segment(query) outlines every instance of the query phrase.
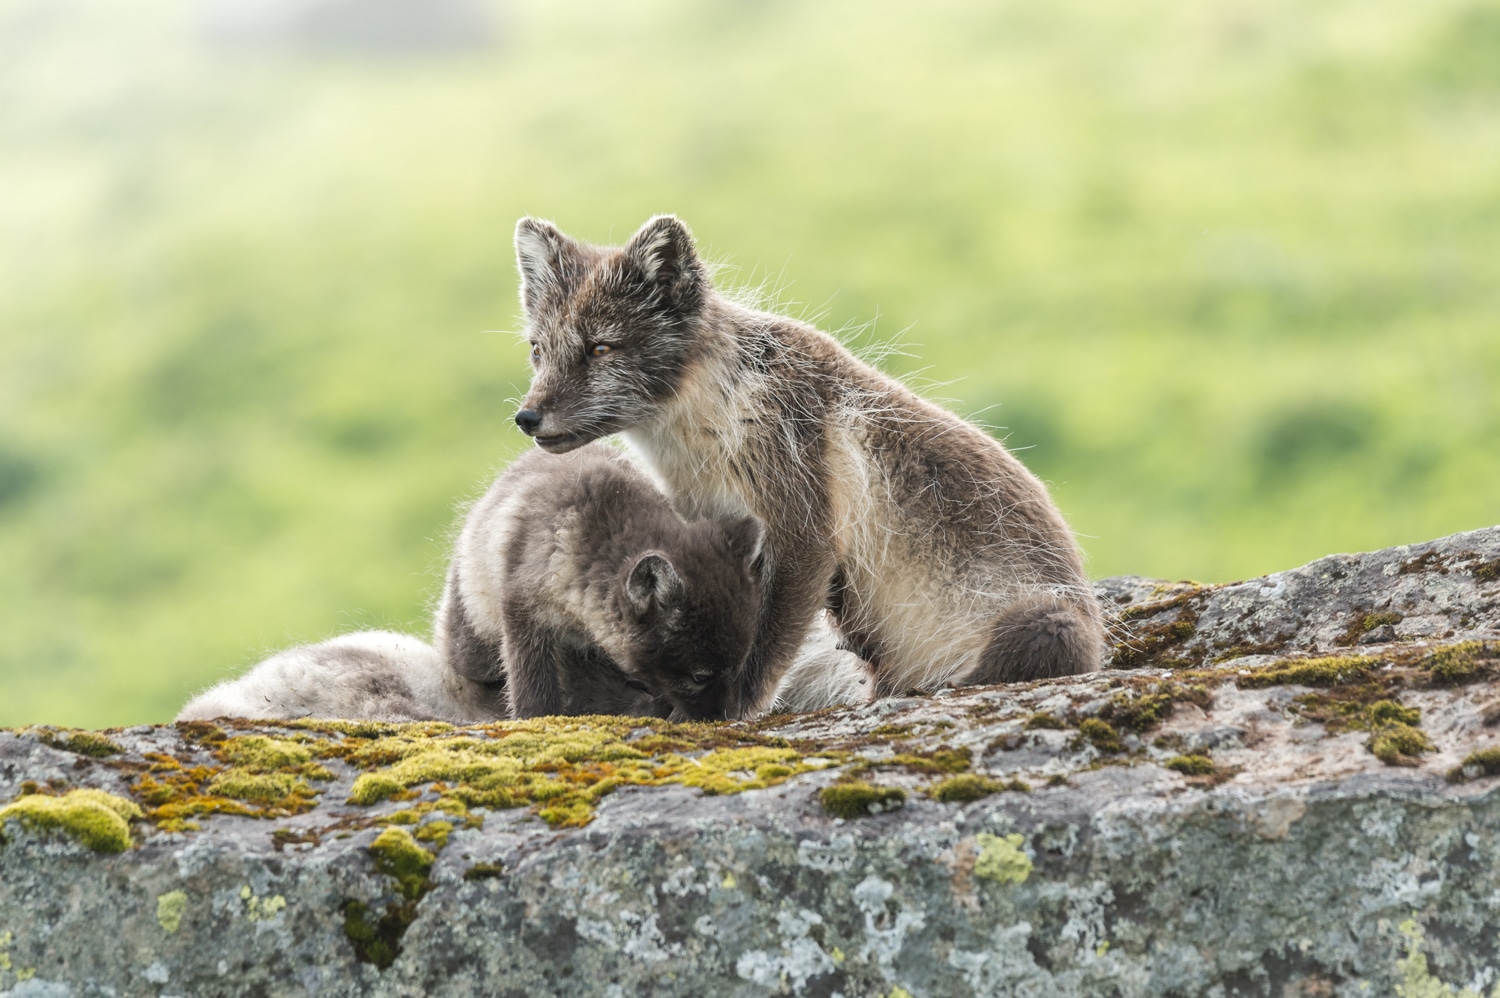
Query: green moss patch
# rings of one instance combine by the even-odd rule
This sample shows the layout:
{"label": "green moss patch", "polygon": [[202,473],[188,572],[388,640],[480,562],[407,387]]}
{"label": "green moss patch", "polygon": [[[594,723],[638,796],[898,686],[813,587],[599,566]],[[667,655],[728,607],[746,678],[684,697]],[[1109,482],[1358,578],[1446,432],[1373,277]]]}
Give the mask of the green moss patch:
{"label": "green moss patch", "polygon": [[254,772],[265,772],[301,766],[311,761],[312,753],[306,744],[284,739],[255,735],[249,735],[232,738],[226,738],[217,752],[224,761]]}
{"label": "green moss patch", "polygon": [[1079,723],[1079,741],[1088,743],[1101,752],[1108,753],[1118,753],[1124,750],[1116,729],[1107,722],[1098,718],[1087,718]]}
{"label": "green moss patch", "polygon": [[196,818],[214,814],[230,814],[257,817],[268,811],[219,794],[204,793],[204,786],[221,771],[207,766],[184,769],[181,773],[162,778],[148,773],[139,777],[131,790],[146,806],[146,815],[157,827],[167,831],[184,831],[199,828]]}
{"label": "green moss patch", "polygon": [[1335,656],[1285,661],[1274,666],[1252,671],[1237,677],[1237,685],[1243,689],[1255,689],[1286,685],[1297,685],[1313,687],[1326,687],[1346,684],[1366,679],[1376,664],[1376,660],[1365,656]]}
{"label": "green moss patch", "polygon": [[92,758],[105,758],[123,753],[123,749],[108,737],[98,732],[86,730],[63,730],[39,729],[39,740],[48,746]]}
{"label": "green moss patch", "polygon": [[1465,758],[1459,765],[1448,772],[1447,777],[1448,781],[1454,783],[1462,783],[1472,779],[1496,776],[1500,776],[1500,747],[1475,751]]}
{"label": "green moss patch", "polygon": [[929,752],[916,752],[908,751],[898,753],[888,760],[879,760],[872,763],[878,766],[900,766],[915,772],[933,774],[960,773],[969,769],[972,763],[971,749],[942,746]]}
{"label": "green moss patch", "polygon": [[1432,751],[1434,747],[1423,731],[1409,725],[1397,723],[1385,726],[1375,731],[1368,746],[1373,754],[1387,765],[1400,766],[1419,766],[1421,754]]}
{"label": "green moss patch", "polygon": [[197,818],[220,814],[274,818],[305,812],[316,805],[317,792],[307,781],[330,780],[333,774],[313,759],[321,743],[306,744],[293,740],[260,735],[230,736],[217,726],[202,723],[177,725],[185,737],[211,751],[213,765],[185,765],[169,756],[147,753],[148,771],[137,779],[131,790],[147,808],[146,817],[163,830],[181,831],[197,829]]}
{"label": "green moss patch", "polygon": [[32,794],[21,797],[0,810],[0,824],[9,819],[16,819],[30,829],[60,831],[96,852],[107,853],[123,852],[131,846],[129,821],[143,816],[141,810],[134,802],[94,789],[75,789],[61,796]]}
{"label": "green moss patch", "polygon": [[216,775],[208,784],[208,792],[257,804],[287,806],[289,802],[299,802],[312,798],[312,788],[298,777],[281,773],[255,773],[244,769],[234,768]]}
{"label": "green moss patch", "polygon": [[1372,726],[1379,727],[1394,725],[1416,726],[1420,724],[1421,714],[1419,709],[1405,707],[1391,700],[1380,700],[1371,705],[1368,712]]}
{"label": "green moss patch", "polygon": [[474,882],[502,877],[504,871],[503,864],[498,862],[480,862],[472,865],[463,873],[463,879],[468,882]]}
{"label": "green moss patch", "polygon": [[1295,631],[1282,631],[1263,641],[1256,642],[1241,640],[1218,640],[1214,642],[1215,654],[1212,660],[1215,664],[1231,661],[1235,659],[1255,655],[1263,655],[1276,656],[1281,654],[1295,635]]}
{"label": "green moss patch", "polygon": [[400,942],[405,932],[416,917],[416,901],[407,901],[389,906],[378,916],[373,916],[365,902],[350,900],[343,905],[344,931],[360,961],[372,964],[381,969],[388,968],[400,953]]}
{"label": "green moss patch", "polygon": [[1171,697],[1165,692],[1139,695],[1120,694],[1113,698],[1101,714],[1102,718],[1123,729],[1138,732],[1144,732],[1158,725],[1170,715],[1173,706]]}
{"label": "green moss patch", "polygon": [[1152,730],[1170,717],[1177,703],[1190,703],[1207,710],[1212,704],[1212,696],[1207,686],[1200,683],[1150,682],[1134,679],[1127,682],[1127,689],[1115,695],[1100,713],[1100,718],[1120,730],[1142,733]]}
{"label": "green moss patch", "polygon": [[1133,621],[1157,616],[1165,612],[1185,606],[1193,600],[1203,595],[1207,587],[1196,582],[1185,581],[1178,583],[1168,583],[1158,587],[1153,593],[1154,598],[1150,601],[1126,607],[1120,611],[1119,616],[1122,621]]}
{"label": "green moss patch", "polygon": [[1433,650],[1417,662],[1417,667],[1429,670],[1432,683],[1439,686],[1454,686],[1467,684],[1491,677],[1500,669],[1500,646],[1493,642],[1475,641],[1466,641]]}
{"label": "green moss patch", "polygon": [[[538,815],[556,827],[575,827],[588,823],[599,800],[620,786],[676,783],[712,794],[729,794],[766,787],[844,759],[841,753],[809,759],[806,752],[783,741],[728,726],[681,724],[614,717],[548,718],[485,726],[473,734],[438,737],[406,727],[373,739],[348,738],[332,750],[350,763],[371,769],[355,779],[348,802],[364,806],[410,795],[417,786],[441,784],[444,809],[533,807]],[[630,740],[648,722],[655,730]]]}
{"label": "green moss patch", "polygon": [[[417,904],[431,888],[430,875],[436,853],[442,850],[453,827],[449,821],[435,821],[419,827],[416,837],[400,825],[387,825],[367,847],[377,871],[390,879],[400,899],[387,905],[378,916],[373,916],[367,904],[357,900],[347,900],[343,907],[345,934],[354,949],[356,958],[383,969],[391,965],[399,954],[404,934],[417,916]],[[418,843],[418,838],[431,842],[434,851],[430,851]]]}
{"label": "green moss patch", "polygon": [[1165,767],[1187,776],[1206,776],[1214,773],[1216,768],[1214,763],[1210,757],[1200,754],[1177,755],[1163,763]]}
{"label": "green moss patch", "polygon": [[1025,730],[1049,729],[1054,730],[1064,729],[1067,725],[1064,720],[1046,712],[1036,712],[1029,715],[1024,725]]}
{"label": "green moss patch", "polygon": [[1019,779],[1003,780],[977,774],[964,773],[950,777],[927,789],[928,795],[939,802],[953,804],[966,804],[1004,791],[1029,792],[1032,787]]}
{"label": "green moss patch", "polygon": [[1403,706],[1396,701],[1385,697],[1386,689],[1383,685],[1361,684],[1297,697],[1292,702],[1292,709],[1302,717],[1325,725],[1331,734],[1352,730],[1372,731],[1394,724],[1416,727],[1420,724],[1420,710]]}
{"label": "green moss patch", "polygon": [[435,849],[440,850],[446,846],[448,837],[455,827],[451,821],[439,819],[420,825],[413,834],[413,838],[419,841],[432,843]]}
{"label": "green moss patch", "polygon": [[[1421,711],[1399,703],[1400,692],[1413,685],[1430,685],[1432,675],[1421,669],[1436,657],[1441,661],[1460,660],[1466,651],[1461,644],[1376,670],[1377,660],[1366,657],[1304,659],[1239,678],[1241,686],[1260,687],[1282,683],[1315,687],[1319,691],[1295,697],[1290,708],[1308,720],[1323,724],[1331,735],[1347,731],[1369,731],[1366,747],[1385,764],[1396,766],[1419,766],[1421,755],[1435,750],[1429,738],[1420,728]],[[1457,649],[1457,656],[1441,657]]]}
{"label": "green moss patch", "polygon": [[348,802],[352,804],[367,806],[392,798],[404,790],[404,784],[391,775],[383,773],[366,773],[357,778],[351,790]]}
{"label": "green moss patch", "polygon": [[414,900],[427,890],[429,872],[435,859],[434,854],[420,846],[409,832],[399,826],[390,826],[382,830],[367,848],[374,858],[377,871],[394,879],[400,892],[409,899]]}
{"label": "green moss patch", "polygon": [[1393,611],[1383,611],[1356,614],[1347,627],[1335,640],[1335,644],[1346,646],[1354,645],[1366,634],[1383,625],[1393,625],[1400,622],[1404,619],[1401,614]]}
{"label": "green moss patch", "polygon": [[[1116,646],[1111,662],[1112,668],[1133,669],[1154,665],[1182,665],[1185,661],[1170,654],[1195,634],[1198,620],[1196,613],[1184,607],[1173,621],[1143,624],[1132,629],[1130,635]],[[1173,604],[1179,605],[1189,597],[1185,596],[1153,611],[1160,612]],[[1134,610],[1134,616],[1145,616],[1146,607]],[[1128,610],[1122,615],[1122,619],[1131,619],[1132,611]]]}
{"label": "green moss patch", "polygon": [[891,810],[903,805],[907,796],[905,791],[897,787],[879,786],[859,780],[838,783],[822,789],[819,794],[819,800],[824,810],[838,818],[852,819]]}
{"label": "green moss patch", "polygon": [[1422,716],[1419,709],[1402,705],[1394,698],[1408,679],[1401,674],[1383,674],[1378,678],[1367,672],[1354,675],[1355,682],[1341,686],[1332,686],[1319,692],[1300,696],[1292,702],[1292,709],[1302,717],[1323,724],[1331,735],[1347,731],[1368,731],[1371,735],[1365,746],[1386,765],[1413,766],[1420,764],[1420,755],[1434,750],[1430,740],[1419,728]]}

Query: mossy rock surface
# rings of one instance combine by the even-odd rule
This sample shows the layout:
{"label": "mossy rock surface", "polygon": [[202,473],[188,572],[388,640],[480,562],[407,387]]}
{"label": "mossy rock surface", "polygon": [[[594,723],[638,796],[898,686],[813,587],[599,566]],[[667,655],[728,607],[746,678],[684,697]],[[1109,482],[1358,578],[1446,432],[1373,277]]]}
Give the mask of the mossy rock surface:
{"label": "mossy rock surface", "polygon": [[[1173,659],[1079,677],[879,701],[866,707],[729,724],[679,725],[648,719],[574,718],[468,726],[341,721],[189,724],[84,734],[41,728],[0,732],[0,985],[60,994],[490,995],[1003,995],[1026,989],[1055,996],[1225,994],[1458,994],[1472,982],[1500,980],[1491,897],[1500,896],[1500,867],[1473,859],[1500,850],[1500,742],[1491,709],[1500,691],[1500,587],[1465,567],[1500,558],[1500,529],[1415,548],[1332,559],[1266,579],[1214,589],[1124,580],[1100,588],[1119,597],[1117,630],[1191,609],[1193,632],[1171,646]],[[1397,638],[1342,644],[1354,615],[1402,614],[1359,634]]]}

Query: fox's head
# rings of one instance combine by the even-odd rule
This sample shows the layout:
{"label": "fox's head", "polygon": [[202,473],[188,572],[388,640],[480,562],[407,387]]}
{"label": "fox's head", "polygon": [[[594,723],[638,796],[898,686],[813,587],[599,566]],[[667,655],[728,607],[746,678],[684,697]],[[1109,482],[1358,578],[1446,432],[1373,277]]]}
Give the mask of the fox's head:
{"label": "fox's head", "polygon": [[649,419],[676,388],[690,344],[693,325],[711,288],[687,227],[674,216],[657,216],[641,227],[623,248],[594,247],[569,238],[548,222],[526,217],[517,223],[515,242],[533,371],[532,383],[515,420],[545,450],[560,453]]}
{"label": "fox's head", "polygon": [[763,600],[763,523],[756,517],[723,521],[701,520],[686,524],[686,531],[666,549],[649,551],[625,569],[619,582],[628,636],[628,651],[620,665],[625,673],[671,705],[670,717],[675,720],[718,720],[739,718],[746,707],[739,692]]}

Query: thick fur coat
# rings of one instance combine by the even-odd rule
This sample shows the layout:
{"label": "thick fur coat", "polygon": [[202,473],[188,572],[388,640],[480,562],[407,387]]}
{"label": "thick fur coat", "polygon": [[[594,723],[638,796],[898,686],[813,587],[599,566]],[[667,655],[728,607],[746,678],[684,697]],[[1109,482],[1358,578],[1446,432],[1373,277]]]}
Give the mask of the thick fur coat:
{"label": "thick fur coat", "polygon": [[727,678],[738,674],[749,652],[761,600],[762,524],[753,515],[683,521],[647,476],[619,451],[596,443],[556,457],[533,451],[516,460],[471,509],[456,546],[436,624],[435,644],[453,670],[467,681],[506,684],[512,716],[607,714],[722,720],[726,715]]}
{"label": "thick fur coat", "polygon": [[[610,714],[705,719],[725,716],[723,677],[735,675],[749,649],[761,594],[759,553],[763,530],[754,518],[735,518],[725,523],[683,523],[649,479],[620,453],[598,444],[555,458],[533,452],[520,458],[471,508],[455,548],[434,626],[436,648],[412,636],[379,631],[357,633],[283,651],[190,699],[177,720],[241,717],[254,719],[343,718],[394,721],[435,720],[462,723],[551,714]],[[777,710],[811,710],[870,700],[870,677],[857,658],[839,648],[827,625],[814,629],[777,697]]]}
{"label": "thick fur coat", "polygon": [[296,647],[270,657],[242,676],[219,684],[193,697],[176,716],[178,721],[234,717],[255,719],[350,718],[395,721],[440,720],[458,723],[493,720],[505,715],[504,688],[471,682],[452,672],[438,651],[416,637],[389,632],[371,631],[341,636],[321,643]]}
{"label": "thick fur coat", "polygon": [[534,374],[516,421],[545,450],[561,454],[607,434],[621,434],[654,472],[678,511],[688,517],[757,517],[764,522],[767,591],[749,656],[729,679],[729,716],[747,716],[767,707],[821,608],[830,608],[847,645],[871,664],[881,692],[924,691],[955,683],[996,683],[1083,672],[1097,667],[1103,652],[1101,614],[1084,575],[1079,549],[1042,483],[994,438],[857,359],[831,336],[795,319],[748,308],[716,292],[685,225],[666,215],[646,223],[622,249],[573,241],[547,222],[526,218],[517,225],[516,245]]}

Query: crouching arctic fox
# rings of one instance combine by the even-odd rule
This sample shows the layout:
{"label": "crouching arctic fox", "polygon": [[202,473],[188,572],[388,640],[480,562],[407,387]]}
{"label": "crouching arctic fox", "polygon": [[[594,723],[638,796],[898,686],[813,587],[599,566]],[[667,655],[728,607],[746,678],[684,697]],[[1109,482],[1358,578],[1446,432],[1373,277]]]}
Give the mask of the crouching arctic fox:
{"label": "crouching arctic fox", "polygon": [[750,309],[716,293],[683,222],[665,215],[648,221],[621,249],[576,242],[547,222],[524,217],[516,228],[516,248],[534,372],[516,423],[547,452],[562,454],[605,435],[620,433],[660,478],[679,513],[691,517],[757,516],[767,525],[763,556],[768,586],[749,657],[728,678],[727,716],[748,716],[766,708],[821,608],[830,608],[849,647],[873,666],[880,691],[932,690],[951,683],[982,684],[1078,673],[1094,669],[1104,653],[1101,614],[1084,575],[1077,544],[1039,481],[995,439],[858,360],[830,336],[794,319]]}
{"label": "crouching arctic fox", "polygon": [[[406,635],[369,631],[283,652],[192,699],[177,719],[337,717],[394,720],[478,721],[544,715],[611,714],[699,719],[724,718],[725,678],[736,676],[747,654],[761,602],[760,561],[763,527],[755,517],[683,522],[649,479],[622,454],[597,444],[555,458],[533,451],[514,462],[470,510],[453,555],[435,625],[435,648]],[[779,701],[783,710],[806,710],[870,699],[868,676],[851,656],[837,649],[826,626],[810,637]]]}
{"label": "crouching arctic fox", "polygon": [[752,515],[684,522],[646,475],[618,451],[596,443],[557,457],[533,451],[517,459],[471,509],[455,548],[435,626],[435,643],[452,670],[469,682],[506,684],[512,717],[609,713],[689,719],[724,719],[728,677],[737,676],[749,651],[761,600],[762,523]]}

